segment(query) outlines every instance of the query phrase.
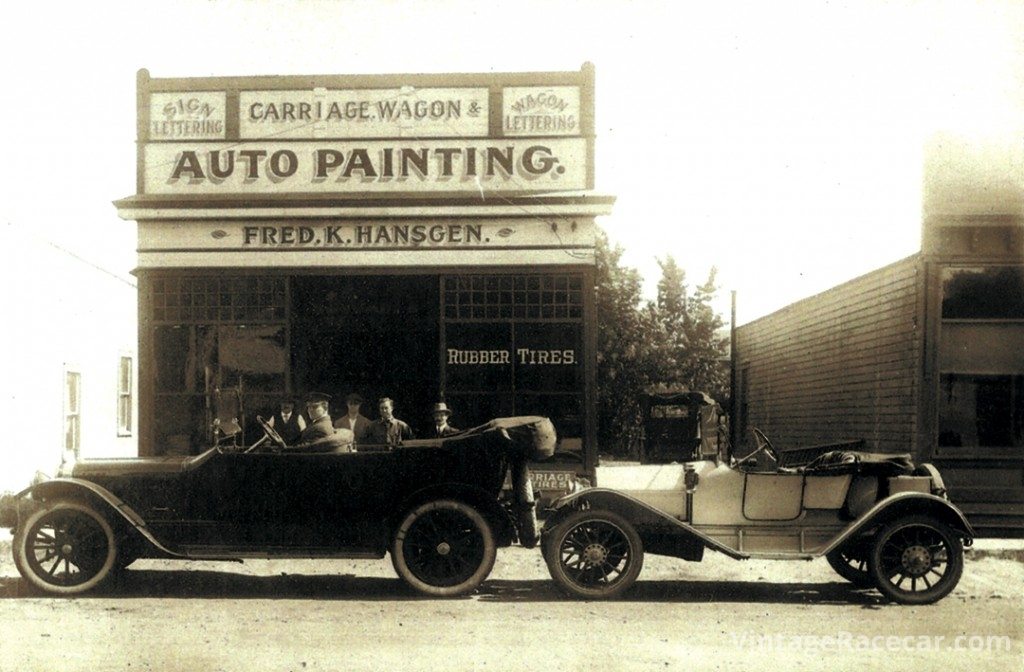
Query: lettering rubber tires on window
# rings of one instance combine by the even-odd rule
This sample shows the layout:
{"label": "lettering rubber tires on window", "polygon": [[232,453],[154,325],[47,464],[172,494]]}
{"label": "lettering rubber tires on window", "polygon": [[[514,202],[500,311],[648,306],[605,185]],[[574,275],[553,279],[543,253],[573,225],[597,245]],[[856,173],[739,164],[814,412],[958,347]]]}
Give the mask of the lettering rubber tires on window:
{"label": "lettering rubber tires on window", "polygon": [[416,590],[433,597],[454,597],[470,593],[484,581],[492,570],[496,557],[496,545],[490,525],[475,508],[456,500],[437,500],[418,506],[404,517],[395,534],[391,548],[392,563],[399,576]]}
{"label": "lettering rubber tires on window", "polygon": [[29,515],[14,537],[13,551],[16,567],[33,588],[52,594],[75,595],[89,591],[105,583],[117,568],[118,552],[114,531],[108,519],[87,504],[65,500],[53,500]]}
{"label": "lettering rubber tires on window", "polygon": [[869,569],[879,589],[886,598],[902,604],[920,605],[934,603],[952,591],[961,577],[964,561],[962,542],[957,534],[945,524],[928,516],[909,516],[894,521],[883,527],[876,536],[869,560]]}
{"label": "lettering rubber tires on window", "polygon": [[576,511],[558,523],[546,537],[543,553],[551,575],[560,588],[570,596],[586,599],[611,599],[619,597],[635,583],[643,564],[643,549],[641,539],[631,524],[621,516],[609,511]]}

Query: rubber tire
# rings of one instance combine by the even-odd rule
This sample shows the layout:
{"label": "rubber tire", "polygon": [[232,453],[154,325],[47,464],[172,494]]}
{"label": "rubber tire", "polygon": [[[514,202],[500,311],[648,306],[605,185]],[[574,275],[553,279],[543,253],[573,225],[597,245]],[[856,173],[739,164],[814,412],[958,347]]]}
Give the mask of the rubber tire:
{"label": "rubber tire", "polygon": [[[71,500],[52,500],[31,513],[19,528],[12,545],[12,550],[16,567],[31,588],[48,594],[68,596],[81,594],[97,588],[109,581],[117,569],[118,557],[118,548],[114,531],[112,526],[106,517],[87,504]],[[55,585],[34,573],[28,560],[26,544],[29,532],[41,519],[56,511],[71,510],[87,515],[98,525],[106,538],[107,546],[107,553],[102,565],[92,577],[80,584],[69,586]]]}
{"label": "rubber tire", "polygon": [[[840,576],[856,586],[862,588],[871,588],[876,586],[876,582],[868,567],[870,564],[870,560],[866,556],[863,561],[866,569],[861,570],[857,569],[850,565],[843,556],[845,548],[840,548],[831,552],[826,555],[826,560],[835,572]],[[865,556],[869,555],[869,552],[865,552]]]}
{"label": "rubber tire", "polygon": [[[473,592],[487,577],[493,568],[496,558],[496,544],[491,527],[483,515],[474,507],[456,500],[434,500],[421,505],[412,510],[403,518],[394,535],[390,551],[393,566],[400,577],[415,590],[432,597],[457,597]],[[471,521],[483,537],[483,557],[475,572],[467,580],[452,586],[438,586],[428,583],[416,575],[406,562],[403,553],[403,544],[406,534],[417,519],[430,512],[445,509],[459,512]]]}
{"label": "rubber tire", "polygon": [[[922,605],[934,603],[946,596],[955,588],[961,577],[964,564],[963,546],[960,537],[948,526],[932,517],[924,515],[915,515],[896,519],[883,527],[876,536],[870,555],[869,569],[875,581],[875,585],[886,598],[897,603],[911,605]],[[892,584],[884,574],[881,568],[881,555],[886,544],[895,533],[910,526],[922,526],[930,528],[941,536],[948,552],[946,573],[931,589],[919,592],[904,591]]]}
{"label": "rubber tire", "polygon": [[[562,591],[572,597],[591,600],[605,600],[618,598],[633,586],[642,569],[644,552],[642,541],[632,524],[619,514],[605,510],[585,510],[575,512],[567,516],[552,528],[551,532],[545,536],[542,552],[552,578]],[[607,588],[592,588],[579,584],[566,574],[564,566],[560,558],[560,548],[567,535],[584,522],[602,521],[619,529],[628,543],[630,559],[625,571]]]}

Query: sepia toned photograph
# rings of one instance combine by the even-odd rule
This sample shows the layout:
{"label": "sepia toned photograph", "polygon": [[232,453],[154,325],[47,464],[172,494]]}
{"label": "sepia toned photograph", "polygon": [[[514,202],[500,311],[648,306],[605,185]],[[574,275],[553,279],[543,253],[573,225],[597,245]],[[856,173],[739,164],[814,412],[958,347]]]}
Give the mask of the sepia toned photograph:
{"label": "sepia toned photograph", "polygon": [[364,0],[113,0],[78,6],[17,5],[5,10],[2,213],[7,339],[1,380],[8,440],[0,454],[0,670],[264,671],[914,669],[1021,670],[1024,654],[1024,5],[1017,2],[775,2]]}

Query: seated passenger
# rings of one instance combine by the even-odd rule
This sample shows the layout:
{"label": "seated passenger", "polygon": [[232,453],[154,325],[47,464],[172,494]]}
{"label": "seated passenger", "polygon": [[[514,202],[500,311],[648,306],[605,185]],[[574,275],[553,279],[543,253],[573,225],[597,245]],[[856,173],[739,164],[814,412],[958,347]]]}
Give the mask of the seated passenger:
{"label": "seated passenger", "polygon": [[287,445],[292,445],[299,441],[301,434],[306,428],[306,422],[300,413],[294,412],[294,401],[290,398],[285,398],[280,403],[279,411],[274,413],[267,423],[275,429]]}
{"label": "seated passenger", "polygon": [[462,431],[448,424],[448,418],[451,416],[452,412],[447,406],[445,402],[435,403],[432,409],[432,414],[434,421],[434,436],[437,438],[444,438]]}
{"label": "seated passenger", "polygon": [[384,397],[379,402],[378,406],[381,418],[371,424],[366,443],[378,446],[385,446],[392,448],[401,445],[402,441],[412,439],[414,434],[408,424],[393,416],[393,402],[390,398]]}

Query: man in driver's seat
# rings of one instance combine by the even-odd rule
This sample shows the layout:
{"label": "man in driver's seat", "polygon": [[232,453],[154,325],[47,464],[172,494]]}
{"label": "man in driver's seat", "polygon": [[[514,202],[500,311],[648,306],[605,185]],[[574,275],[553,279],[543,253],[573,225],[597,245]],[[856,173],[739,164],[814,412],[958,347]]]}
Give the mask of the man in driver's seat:
{"label": "man in driver's seat", "polygon": [[307,444],[334,435],[335,431],[328,411],[330,395],[317,392],[312,392],[307,395],[306,402],[306,412],[310,422],[300,434],[298,444]]}

